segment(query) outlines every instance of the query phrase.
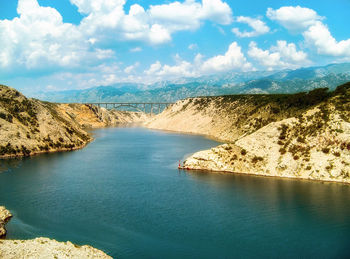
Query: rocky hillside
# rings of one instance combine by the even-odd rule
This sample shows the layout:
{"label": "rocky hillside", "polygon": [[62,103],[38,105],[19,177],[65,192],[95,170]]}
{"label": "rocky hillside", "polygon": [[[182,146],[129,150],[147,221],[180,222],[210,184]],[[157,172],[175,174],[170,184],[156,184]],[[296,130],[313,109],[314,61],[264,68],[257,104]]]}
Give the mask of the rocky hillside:
{"label": "rocky hillside", "polygon": [[114,126],[119,123],[139,121],[145,119],[145,115],[140,113],[127,112],[109,111],[103,108],[92,107],[81,104],[56,104],[27,98],[16,90],[0,84],[0,158],[22,156],[26,156],[40,153],[78,149],[83,147],[93,138],[84,130],[87,128]]}
{"label": "rocky hillside", "polygon": [[185,161],[184,166],[190,169],[204,169],[264,175],[336,181],[350,182],[350,82],[329,93],[326,89],[317,89],[310,92],[290,95],[243,95],[197,98],[191,98],[178,102],[156,117],[147,124],[148,127],[162,129],[204,134],[220,139],[229,143],[209,150],[198,152]]}

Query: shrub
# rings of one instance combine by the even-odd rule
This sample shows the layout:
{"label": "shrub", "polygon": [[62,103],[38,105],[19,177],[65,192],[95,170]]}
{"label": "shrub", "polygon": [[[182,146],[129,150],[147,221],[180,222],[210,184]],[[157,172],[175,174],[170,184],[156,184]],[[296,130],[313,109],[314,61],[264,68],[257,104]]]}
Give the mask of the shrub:
{"label": "shrub", "polygon": [[328,154],[330,150],[328,147],[324,147],[326,148],[322,148],[322,152],[326,154]]}
{"label": "shrub", "polygon": [[241,155],[243,155],[243,156],[247,154],[247,151],[244,149],[241,150]]}
{"label": "shrub", "polygon": [[340,157],[340,152],[334,152],[333,155],[337,157]]}
{"label": "shrub", "polygon": [[252,162],[255,163],[260,162],[258,161],[263,161],[263,157],[258,156],[254,156],[252,159]]}

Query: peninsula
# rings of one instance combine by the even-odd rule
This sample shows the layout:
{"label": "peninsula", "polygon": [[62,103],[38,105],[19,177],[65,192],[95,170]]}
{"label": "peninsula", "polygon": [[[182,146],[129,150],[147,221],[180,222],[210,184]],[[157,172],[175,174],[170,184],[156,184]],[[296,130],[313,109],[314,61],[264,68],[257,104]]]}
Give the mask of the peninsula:
{"label": "peninsula", "polygon": [[220,140],[227,143],[211,149],[198,152],[189,157],[183,164],[183,168],[190,169],[198,169],[270,176],[296,178],[350,183],[350,83],[346,83],[330,93],[327,88],[317,89],[307,92],[294,94],[252,95],[234,95],[211,97],[188,98],[180,101],[146,123],[147,127],[157,129],[176,131],[206,135]]}

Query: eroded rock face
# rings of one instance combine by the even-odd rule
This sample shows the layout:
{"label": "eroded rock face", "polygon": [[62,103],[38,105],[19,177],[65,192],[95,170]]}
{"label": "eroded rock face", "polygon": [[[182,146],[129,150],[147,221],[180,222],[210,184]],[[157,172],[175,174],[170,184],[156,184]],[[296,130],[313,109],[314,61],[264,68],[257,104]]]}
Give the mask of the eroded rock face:
{"label": "eroded rock face", "polygon": [[0,238],[6,236],[6,231],[5,224],[9,221],[12,216],[12,215],[4,206],[0,206]]}

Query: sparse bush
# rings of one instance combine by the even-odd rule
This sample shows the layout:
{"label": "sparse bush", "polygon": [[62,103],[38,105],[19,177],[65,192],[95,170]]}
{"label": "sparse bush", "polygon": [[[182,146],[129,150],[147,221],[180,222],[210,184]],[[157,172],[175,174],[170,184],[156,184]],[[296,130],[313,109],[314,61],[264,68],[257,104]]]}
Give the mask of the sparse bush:
{"label": "sparse bush", "polygon": [[340,157],[340,152],[334,152],[333,155],[337,157]]}
{"label": "sparse bush", "polygon": [[247,154],[247,151],[244,149],[241,150],[241,155],[243,155],[243,156]]}
{"label": "sparse bush", "polygon": [[263,161],[263,157],[258,156],[254,156],[252,159],[252,163],[254,163],[254,164],[260,161]]}
{"label": "sparse bush", "polygon": [[328,154],[330,151],[331,150],[327,147],[323,148],[322,147],[322,152],[326,154]]}

